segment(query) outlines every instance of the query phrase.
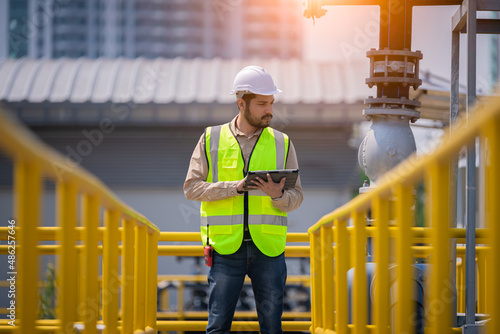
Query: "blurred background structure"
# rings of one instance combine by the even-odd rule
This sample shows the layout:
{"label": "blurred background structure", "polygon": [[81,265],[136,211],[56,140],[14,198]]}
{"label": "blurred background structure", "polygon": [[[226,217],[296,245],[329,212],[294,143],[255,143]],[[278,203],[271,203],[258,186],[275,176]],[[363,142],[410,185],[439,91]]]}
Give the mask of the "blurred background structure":
{"label": "blurred background structure", "polygon": [[[141,57],[154,58],[158,57],[173,58],[177,57],[190,58],[200,57],[207,58],[221,57],[225,58],[258,57],[300,58],[302,53],[301,34],[301,3],[297,1],[227,1],[171,0],[167,1],[147,0],[143,1],[127,0],[76,0],[72,1],[38,0],[5,1],[1,13],[3,22],[9,22],[10,46],[6,49],[4,44],[0,49],[0,56],[40,58],[79,57],[97,58],[102,57],[114,58],[123,56],[129,58]],[[26,31],[30,33],[30,39],[25,39]]]}

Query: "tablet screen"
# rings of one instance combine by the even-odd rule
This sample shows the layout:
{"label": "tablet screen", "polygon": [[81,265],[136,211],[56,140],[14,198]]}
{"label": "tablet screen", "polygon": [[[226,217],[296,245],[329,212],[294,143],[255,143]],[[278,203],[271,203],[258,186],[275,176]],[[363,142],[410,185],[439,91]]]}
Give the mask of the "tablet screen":
{"label": "tablet screen", "polygon": [[248,171],[244,187],[247,190],[252,190],[252,188],[247,188],[247,186],[253,184],[249,181],[256,179],[254,178],[259,177],[267,182],[267,174],[269,173],[273,181],[278,183],[284,176],[286,179],[284,189],[293,188],[295,185],[297,178],[299,174],[299,169],[283,169],[281,170],[254,171]]}

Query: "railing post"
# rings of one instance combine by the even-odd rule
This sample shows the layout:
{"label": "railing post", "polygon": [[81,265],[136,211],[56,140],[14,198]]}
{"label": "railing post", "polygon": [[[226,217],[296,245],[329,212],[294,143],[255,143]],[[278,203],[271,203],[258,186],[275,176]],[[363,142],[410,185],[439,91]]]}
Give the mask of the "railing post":
{"label": "railing post", "polygon": [[476,291],[477,299],[477,313],[481,313],[483,314],[487,313],[485,308],[486,302],[485,304],[486,298],[486,291],[490,291],[485,289],[485,282],[486,264],[485,253],[481,250],[476,249],[477,277],[477,287]]}
{"label": "railing post", "polygon": [[374,218],[374,224],[376,228],[375,236],[374,240],[375,246],[374,252],[376,264],[376,285],[375,294],[374,313],[375,333],[386,333],[389,325],[389,312],[390,308],[389,299],[389,274],[388,276],[389,260],[389,202],[386,198],[376,197],[373,204]]}
{"label": "railing post", "polygon": [[119,295],[118,297],[120,282],[118,268],[118,259],[119,227],[120,219],[119,212],[114,210],[110,211],[109,209],[105,211],[104,224],[103,261],[103,285],[102,290],[103,312],[104,334],[118,333],[118,313]]}
{"label": "railing post", "polygon": [[496,115],[494,119],[485,125],[483,131],[486,138],[486,143],[485,152],[487,152],[487,156],[485,160],[485,175],[486,179],[485,186],[486,210],[486,227],[488,230],[488,242],[490,249],[487,255],[487,268],[486,287],[489,291],[486,300],[487,311],[491,318],[488,333],[500,333],[500,297],[500,287],[498,283],[500,280],[500,267],[498,264],[498,256],[500,253],[500,206],[498,202],[500,195],[500,116]]}
{"label": "railing post", "polygon": [[160,295],[160,309],[163,310],[170,310],[169,301],[170,294],[169,293],[168,288],[164,288],[166,289],[161,290]]}
{"label": "railing post", "polygon": [[449,168],[448,164],[437,161],[432,163],[426,176],[426,189],[428,189],[428,207],[430,211],[429,219],[431,230],[432,251],[431,258],[431,271],[427,286],[429,289],[429,298],[426,304],[427,323],[430,329],[430,333],[439,334],[450,332],[451,324],[451,319],[449,315],[451,311],[451,304],[453,301],[452,284],[449,280],[449,274],[448,257],[450,239],[449,226],[449,210],[448,206],[449,200]]}
{"label": "railing post", "polygon": [[465,294],[465,281],[464,277],[465,275],[464,264],[464,260],[461,255],[457,253],[457,264],[456,279],[457,301],[457,313],[464,313],[465,309],[465,300],[464,302]]}
{"label": "railing post", "polygon": [[147,231],[147,227],[142,225],[136,225],[135,230],[135,250],[134,273],[134,333],[143,333],[145,326],[145,320],[146,300],[145,296],[146,286],[146,263]]}
{"label": "railing post", "polygon": [[156,333],[157,309],[157,280],[158,246],[158,232],[150,230],[148,234],[147,266],[147,283],[146,306],[146,333]]}
{"label": "railing post", "polygon": [[[21,246],[18,252],[18,260],[17,265],[10,267],[7,274],[18,278],[18,286],[19,290],[17,299],[18,315],[20,322],[20,330],[25,333],[38,333],[35,327],[35,321],[38,317],[38,254],[37,250],[38,238],[37,229],[39,225],[40,215],[41,181],[41,175],[40,168],[34,164],[29,164],[23,161],[16,160],[14,163],[14,176],[15,214],[13,228],[13,234],[9,234],[8,241],[14,241],[14,247],[8,249],[15,250],[11,255],[9,251],[9,256],[16,256],[16,249],[15,245]],[[15,227],[22,227],[19,230]]]}
{"label": "railing post", "polygon": [[76,247],[77,256],[75,260],[76,261],[79,275],[78,274],[76,278],[77,294],[77,298],[76,302],[77,304],[77,322],[85,322],[85,318],[86,312],[81,308],[85,305],[83,303],[85,299],[85,291],[84,287],[85,281],[84,283],[85,277],[85,257],[84,248]]}
{"label": "railing post", "polygon": [[179,316],[179,320],[184,320],[185,318],[185,281],[179,282],[177,290],[177,303]]}
{"label": "railing post", "polygon": [[97,334],[97,329],[96,327],[99,313],[98,302],[98,236],[99,214],[99,209],[98,200],[96,196],[85,194],[82,199],[82,220],[84,228],[84,262],[83,282],[84,298],[82,302],[85,311],[84,320],[84,334]]}
{"label": "railing post", "polygon": [[77,309],[76,300],[77,294],[76,279],[77,270],[76,263],[76,238],[77,196],[76,184],[59,182],[57,185],[57,221],[60,228],[57,238],[60,244],[58,255],[59,262],[57,268],[58,278],[60,282],[58,300],[58,313],[61,325],[57,333],[74,333],[74,323],[77,319],[76,314]]}
{"label": "railing post", "polygon": [[396,202],[396,219],[397,229],[396,248],[397,270],[396,268],[398,286],[395,324],[396,326],[395,333],[414,333],[414,328],[411,315],[414,311],[415,304],[411,301],[414,293],[412,282],[413,273],[411,248],[412,242],[411,228],[413,224],[413,217],[411,212],[411,208],[413,204],[412,191],[412,187],[401,184],[397,184],[395,192]]}
{"label": "railing post", "polygon": [[348,334],[348,310],[349,306],[348,301],[348,289],[347,272],[349,268],[348,254],[349,248],[347,230],[347,220],[335,220],[335,227],[334,239],[335,243],[335,290],[336,330],[337,334]]}
{"label": "railing post", "polygon": [[334,325],[334,294],[333,285],[334,287],[333,278],[333,268],[334,264],[333,257],[333,232],[332,223],[321,226],[320,231],[321,253],[321,278],[323,325],[324,332],[329,331],[327,330],[333,331]]}
{"label": "railing post", "polygon": [[121,315],[122,323],[122,334],[132,334],[134,330],[133,326],[134,316],[134,231],[135,221],[127,219],[123,221],[122,240],[122,280],[121,284],[122,288],[122,295],[121,293],[122,303],[121,307],[122,309]]}
{"label": "railing post", "polygon": [[354,334],[362,334],[366,333],[367,317],[367,302],[368,296],[366,270],[366,235],[365,226],[366,222],[363,212],[354,211],[352,214],[354,229],[354,247],[355,251],[354,258],[355,268],[353,290],[351,304],[352,304],[353,314]]}
{"label": "railing post", "polygon": [[315,231],[310,233],[310,253],[311,261],[310,259],[311,273],[311,313],[312,329],[312,333],[316,333],[319,329],[322,333],[323,325],[322,301],[321,280],[322,275],[321,268],[321,250],[320,246],[321,242],[320,235],[319,231]]}

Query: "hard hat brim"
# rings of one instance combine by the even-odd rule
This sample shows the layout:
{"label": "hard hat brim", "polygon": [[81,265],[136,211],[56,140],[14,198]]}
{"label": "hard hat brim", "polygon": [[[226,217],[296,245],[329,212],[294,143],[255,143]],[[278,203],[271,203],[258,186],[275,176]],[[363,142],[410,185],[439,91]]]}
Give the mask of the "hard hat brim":
{"label": "hard hat brim", "polygon": [[235,95],[235,94],[240,92],[245,94],[254,93],[252,94],[263,95],[271,95],[278,94],[282,92],[282,90],[276,88],[275,90],[271,91],[262,92],[253,90],[252,89],[244,90],[232,90],[230,91],[230,95]]}

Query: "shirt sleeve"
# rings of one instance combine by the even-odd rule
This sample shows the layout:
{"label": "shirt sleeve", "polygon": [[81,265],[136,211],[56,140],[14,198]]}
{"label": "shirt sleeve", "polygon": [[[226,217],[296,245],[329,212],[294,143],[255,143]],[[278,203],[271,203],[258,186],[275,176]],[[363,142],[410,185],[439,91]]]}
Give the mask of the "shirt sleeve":
{"label": "shirt sleeve", "polygon": [[[290,212],[298,208],[301,204],[303,200],[303,194],[300,177],[300,172],[295,185],[293,188],[284,190],[284,192],[281,198],[277,200],[272,201],[273,206],[278,209],[284,212]],[[288,169],[299,169],[298,161],[295,149],[293,144],[290,139],[290,144],[289,151],[285,168]]]}
{"label": "shirt sleeve", "polygon": [[208,175],[208,163],[205,152],[205,134],[202,134],[193,152],[185,181],[183,186],[185,196],[188,200],[209,202],[224,199],[238,195],[242,195],[237,192],[237,185],[239,181],[222,181],[213,183],[209,182],[206,182]]}

